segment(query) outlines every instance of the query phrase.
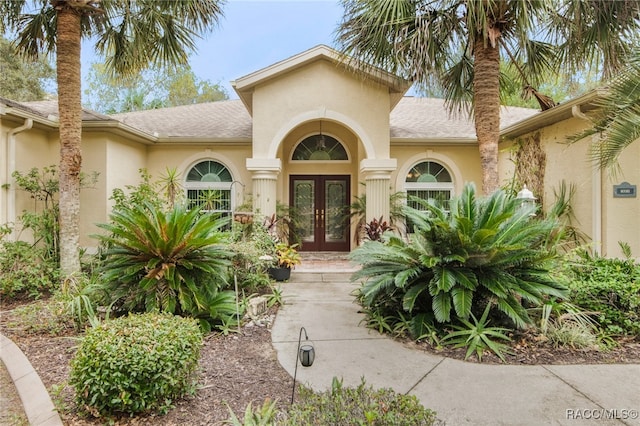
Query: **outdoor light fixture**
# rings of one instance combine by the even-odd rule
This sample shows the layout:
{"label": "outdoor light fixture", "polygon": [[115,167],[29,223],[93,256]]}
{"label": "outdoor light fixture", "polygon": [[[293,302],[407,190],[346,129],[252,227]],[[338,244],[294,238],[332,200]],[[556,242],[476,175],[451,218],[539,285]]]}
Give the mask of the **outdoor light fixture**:
{"label": "outdoor light fixture", "polygon": [[[516,200],[520,200],[520,207],[535,206],[536,198],[532,192],[528,189],[526,183],[521,190],[517,193]],[[534,215],[536,214],[531,214]]]}
{"label": "outdoor light fixture", "polygon": [[317,148],[321,150],[322,150],[326,149],[325,138],[322,133],[322,122],[320,119],[319,128],[319,136],[317,142]]}
{"label": "outdoor light fixture", "polygon": [[[293,388],[292,392],[291,403],[293,404],[294,399],[296,382],[298,362],[298,360],[303,367],[309,367],[313,364],[315,357],[315,349],[309,340],[305,327],[300,328],[296,357],[293,381]],[[303,345],[301,345],[301,339],[303,330],[305,335],[305,341]]]}

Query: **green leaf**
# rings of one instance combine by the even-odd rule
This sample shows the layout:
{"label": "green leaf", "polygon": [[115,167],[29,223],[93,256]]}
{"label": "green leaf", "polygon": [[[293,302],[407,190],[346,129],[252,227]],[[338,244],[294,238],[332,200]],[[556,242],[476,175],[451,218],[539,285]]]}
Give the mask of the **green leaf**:
{"label": "green leaf", "polygon": [[437,321],[443,323],[450,321],[451,303],[451,299],[448,293],[441,291],[435,295],[432,300],[432,306],[433,312]]}
{"label": "green leaf", "polygon": [[415,305],[417,299],[424,291],[428,289],[428,283],[418,283],[418,284],[411,286],[406,292],[403,298],[403,309],[406,311],[411,312]]}
{"label": "green leaf", "polygon": [[473,291],[465,288],[459,287],[454,287],[451,292],[453,301],[453,305],[457,316],[464,319],[468,318],[471,312],[473,297]]}

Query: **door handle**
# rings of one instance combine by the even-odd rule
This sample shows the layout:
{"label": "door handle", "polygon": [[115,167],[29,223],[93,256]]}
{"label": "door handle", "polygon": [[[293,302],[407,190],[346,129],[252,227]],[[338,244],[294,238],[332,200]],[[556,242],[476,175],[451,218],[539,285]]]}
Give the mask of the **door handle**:
{"label": "door handle", "polygon": [[321,212],[320,227],[323,228],[324,228],[324,209],[322,209]]}
{"label": "door handle", "polygon": [[315,212],[315,219],[316,227],[320,226],[319,225],[319,209],[316,209]]}

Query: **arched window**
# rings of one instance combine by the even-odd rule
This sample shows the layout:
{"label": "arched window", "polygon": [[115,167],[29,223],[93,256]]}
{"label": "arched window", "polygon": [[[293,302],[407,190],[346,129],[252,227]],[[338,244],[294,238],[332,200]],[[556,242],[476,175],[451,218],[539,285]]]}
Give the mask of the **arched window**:
{"label": "arched window", "polygon": [[206,160],[198,163],[189,170],[186,177],[185,187],[189,208],[202,207],[204,211],[213,212],[218,212],[224,215],[230,215],[232,210],[231,187],[233,180],[230,172],[224,165],[218,162],[210,160]]}
{"label": "arched window", "polygon": [[[407,174],[404,186],[407,196],[407,202],[410,207],[421,209],[420,205],[411,198],[416,197],[425,200],[434,199],[442,203],[446,206],[453,195],[454,185],[451,175],[447,169],[439,163],[434,161],[423,161],[413,166]],[[408,225],[410,232],[412,227],[409,223]]]}
{"label": "arched window", "polygon": [[348,155],[343,145],[336,139],[328,135],[320,133],[306,138],[299,143],[294,150],[291,160],[306,161],[325,161],[348,160]]}

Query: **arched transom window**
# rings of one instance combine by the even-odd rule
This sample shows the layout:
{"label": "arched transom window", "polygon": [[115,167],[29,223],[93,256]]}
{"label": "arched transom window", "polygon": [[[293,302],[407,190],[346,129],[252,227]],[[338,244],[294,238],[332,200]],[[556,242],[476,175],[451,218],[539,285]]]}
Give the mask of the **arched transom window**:
{"label": "arched transom window", "polygon": [[189,208],[202,207],[205,211],[214,212],[219,212],[225,215],[230,214],[232,210],[231,187],[233,180],[230,172],[224,165],[216,161],[211,160],[207,160],[198,163],[189,170],[186,177],[185,187],[187,195]]}
{"label": "arched transom window", "polygon": [[336,139],[328,135],[320,133],[306,138],[299,143],[294,150],[291,160],[298,161],[331,161],[348,160],[348,155],[343,145]]}
{"label": "arched transom window", "polygon": [[423,161],[413,166],[407,174],[405,181],[404,188],[407,194],[408,205],[415,208],[419,208],[419,206],[415,201],[411,201],[412,196],[425,200],[434,199],[447,205],[453,193],[454,185],[451,175],[447,169],[440,163],[433,161]]}

